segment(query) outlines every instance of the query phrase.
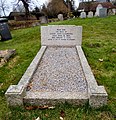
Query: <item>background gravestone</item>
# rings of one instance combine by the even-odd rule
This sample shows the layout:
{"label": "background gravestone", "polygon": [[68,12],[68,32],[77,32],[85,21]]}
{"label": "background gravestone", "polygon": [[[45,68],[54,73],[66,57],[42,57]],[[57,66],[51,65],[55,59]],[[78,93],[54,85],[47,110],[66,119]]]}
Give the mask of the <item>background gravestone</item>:
{"label": "background gravestone", "polygon": [[46,16],[43,16],[39,17],[39,18],[41,22],[41,24],[45,24],[48,23],[48,17]]}
{"label": "background gravestone", "polygon": [[58,18],[61,22],[62,21],[64,20],[63,15],[64,14],[58,14]]}
{"label": "background gravestone", "polygon": [[4,23],[0,23],[0,31],[1,41],[12,39],[10,31],[7,23],[3,22]]}
{"label": "background gravestone", "polygon": [[99,17],[106,17],[107,15],[107,8],[101,8],[99,11]]}
{"label": "background gravestone", "polygon": [[81,18],[86,18],[86,12],[81,12],[80,17]]}
{"label": "background gravestone", "polygon": [[89,12],[87,17],[90,18],[94,17],[93,16],[93,12],[91,11]]}
{"label": "background gravestone", "polygon": [[113,13],[113,15],[116,15],[116,8],[112,9]]}
{"label": "background gravestone", "polygon": [[99,16],[99,10],[103,8],[104,7],[100,4],[98,4],[97,8],[96,6],[96,11],[95,16]]}

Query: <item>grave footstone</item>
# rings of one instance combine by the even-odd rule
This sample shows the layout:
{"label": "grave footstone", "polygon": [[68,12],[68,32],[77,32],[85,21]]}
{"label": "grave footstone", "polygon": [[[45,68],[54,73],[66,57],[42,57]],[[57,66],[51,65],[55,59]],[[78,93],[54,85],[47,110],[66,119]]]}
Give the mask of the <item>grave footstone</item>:
{"label": "grave footstone", "polygon": [[81,18],[86,18],[86,12],[81,12],[80,17]]}
{"label": "grave footstone", "polygon": [[61,22],[62,21],[64,20],[63,15],[64,14],[58,14],[58,18]]}
{"label": "grave footstone", "polygon": [[12,38],[9,28],[9,27],[7,23],[3,21],[0,21],[0,31],[1,41],[13,39]]}
{"label": "grave footstone", "polygon": [[89,12],[87,17],[90,18],[94,17],[93,16],[93,12],[91,11]]}

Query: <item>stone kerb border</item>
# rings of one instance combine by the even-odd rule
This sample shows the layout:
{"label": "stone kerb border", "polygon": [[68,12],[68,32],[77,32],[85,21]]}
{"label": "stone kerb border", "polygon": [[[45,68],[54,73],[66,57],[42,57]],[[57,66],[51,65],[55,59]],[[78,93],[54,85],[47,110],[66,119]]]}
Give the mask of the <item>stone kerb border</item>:
{"label": "stone kerb border", "polygon": [[17,106],[23,105],[23,98],[26,94],[26,88],[32,77],[39,63],[40,62],[43,55],[46,49],[46,46],[42,46],[40,50],[37,54],[33,61],[31,62],[30,66],[29,66],[19,82],[18,85],[11,85],[8,89],[5,94],[7,101],[8,105],[11,106],[15,106],[19,105]]}
{"label": "stone kerb border", "polygon": [[[82,98],[84,101],[89,100],[89,102],[90,106],[95,107],[99,107],[103,105],[107,104],[107,98],[108,96],[103,86],[98,86],[90,67],[85,56],[81,47],[82,37],[82,27],[80,26],[73,26],[75,25],[67,26],[63,25],[59,26],[55,26],[51,25],[53,26],[44,26],[43,25],[41,34],[42,38],[42,46],[40,50],[37,54],[24,74],[18,84],[19,85],[11,85],[6,92],[5,95],[6,96],[8,105],[11,106],[23,105],[25,101],[24,100],[25,96],[26,98],[26,89],[33,75],[37,68],[40,61],[46,50],[47,46],[72,46],[76,47],[78,55],[79,55],[81,65],[87,82],[88,90],[88,94],[86,95]],[[70,101],[72,97],[74,103],[78,102],[77,98],[80,96],[81,98],[81,95],[77,93],[73,93],[76,95],[73,99],[73,95],[66,93],[66,96],[65,93],[62,100],[65,101],[66,98],[68,101],[68,96]],[[41,99],[43,96],[45,99],[45,96],[48,101],[49,94],[45,93],[47,96],[43,94],[39,93],[37,93]],[[56,98],[60,98],[60,92],[59,95],[54,94],[55,97],[56,95]],[[63,37],[62,35],[60,32],[63,32]],[[51,99],[49,99],[52,101],[55,101]],[[36,99],[35,100],[34,102],[36,102]],[[31,95],[28,96],[31,97]],[[57,30],[57,35],[56,33]],[[36,98],[36,96],[34,97]],[[82,102],[81,100],[80,102]],[[59,37],[60,36],[62,37]],[[52,96],[52,93],[51,94]],[[41,104],[41,101],[40,102]]]}
{"label": "stone kerb border", "polygon": [[93,74],[89,65],[86,58],[85,57],[85,56],[81,47],[82,46],[76,46],[77,51],[79,56],[82,67],[87,81],[88,86],[88,90],[89,102],[90,106],[95,107],[99,107],[107,104],[107,99],[108,95],[106,91],[105,90],[104,86],[98,86]]}

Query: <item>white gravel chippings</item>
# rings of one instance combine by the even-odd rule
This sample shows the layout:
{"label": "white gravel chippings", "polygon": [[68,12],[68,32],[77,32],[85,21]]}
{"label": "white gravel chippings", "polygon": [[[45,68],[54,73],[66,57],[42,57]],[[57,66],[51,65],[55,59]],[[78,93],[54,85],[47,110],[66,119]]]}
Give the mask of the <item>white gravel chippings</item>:
{"label": "white gravel chippings", "polygon": [[31,81],[31,89],[28,91],[33,92],[33,91],[44,92],[50,92],[54,91],[61,92],[87,92],[87,85],[86,80],[84,76],[84,75],[80,62],[79,57],[78,55],[75,47],[48,47],[45,52],[39,65]]}

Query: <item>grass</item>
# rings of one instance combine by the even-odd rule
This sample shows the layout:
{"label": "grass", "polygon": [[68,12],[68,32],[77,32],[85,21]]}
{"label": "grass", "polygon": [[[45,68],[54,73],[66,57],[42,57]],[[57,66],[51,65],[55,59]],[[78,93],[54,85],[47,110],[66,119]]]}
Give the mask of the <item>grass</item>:
{"label": "grass", "polygon": [[[67,104],[68,103],[64,104],[57,105],[55,109],[53,110],[33,110],[29,111],[19,107],[15,108],[8,108],[6,102],[6,98],[5,100],[4,94],[8,87],[12,84],[17,84],[21,77],[40,48],[40,27],[36,27],[11,31],[13,39],[8,41],[0,42],[0,50],[9,49],[16,49],[16,55],[11,58],[7,64],[0,68],[0,120],[35,120],[38,116],[43,120],[59,120],[59,119],[62,109],[65,113],[65,120],[112,120],[116,119],[116,16],[109,16],[111,17],[103,18],[92,18],[82,19],[76,18],[71,20],[67,20],[62,22],[50,23],[53,24],[58,25],[62,24],[67,25],[79,25],[83,26],[83,42],[82,47],[84,51],[90,65],[97,81],[99,85],[104,85],[109,96],[108,101],[108,105],[100,108],[98,109],[94,109],[87,105],[83,106],[74,106]],[[103,62],[100,62],[99,59],[103,59]]]}

